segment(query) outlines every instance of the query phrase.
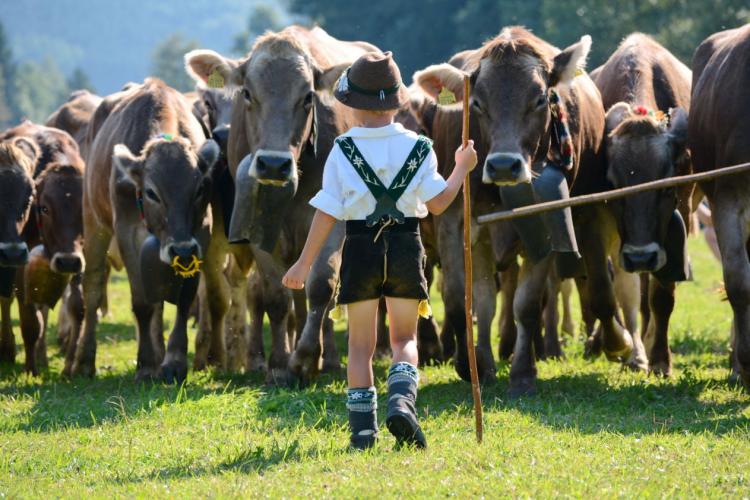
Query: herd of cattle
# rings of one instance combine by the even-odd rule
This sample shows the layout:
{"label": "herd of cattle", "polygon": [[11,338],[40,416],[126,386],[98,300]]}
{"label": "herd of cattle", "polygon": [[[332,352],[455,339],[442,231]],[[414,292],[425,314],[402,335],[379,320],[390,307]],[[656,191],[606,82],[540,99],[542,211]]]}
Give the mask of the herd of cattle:
{"label": "herd of cattle", "polygon": [[[315,210],[306,203],[320,187],[323,165],[336,137],[354,125],[351,114],[330,95],[339,76],[361,53],[380,50],[369,43],[338,41],[322,30],[295,26],[259,37],[248,56],[236,61],[209,50],[196,50],[185,55],[186,70],[197,82],[197,90],[184,95],[152,77],[104,98],[79,90],[42,125],[25,122],[0,134],[0,300],[2,304],[0,362],[13,363],[16,354],[9,309],[17,298],[27,370],[36,374],[46,366],[46,326],[50,309],[61,300],[57,332],[65,353],[65,375],[95,375],[97,321],[107,310],[107,282],[111,267],[127,269],[138,342],[136,378],[182,382],[188,371],[187,320],[198,317],[193,369],[263,370],[272,384],[311,379],[319,372],[341,368],[329,312],[334,303],[344,230],[337,226],[316,262],[303,292],[283,289],[280,278],[301,251]],[[452,169],[452,154],[461,140],[461,106],[437,104],[437,96],[445,87],[462,99],[464,73],[471,76],[471,132],[483,166],[473,171],[472,213],[482,214],[535,201],[556,132],[550,110],[553,104],[564,113],[572,142],[572,163],[554,189],[579,195],[750,161],[750,88],[750,25],[709,36],[695,51],[692,71],[651,38],[637,33],[626,38],[605,64],[588,74],[582,70],[592,42],[588,36],[561,51],[518,26],[506,29],[477,49],[457,53],[447,62],[416,72],[409,105],[396,116],[407,127],[431,137],[444,176]],[[535,391],[536,359],[559,355],[557,297],[563,294],[563,329],[571,329],[569,298],[574,277],[580,296],[587,337],[585,352],[668,377],[671,370],[668,330],[676,283],[691,277],[684,241],[694,205],[705,196],[710,204],[721,250],[726,290],[734,312],[732,364],[736,374],[750,387],[750,264],[747,245],[750,228],[750,176],[735,176],[681,189],[646,192],[616,202],[575,208],[557,218],[532,218],[473,227],[474,300],[478,334],[477,356],[480,379],[488,382],[496,376],[490,333],[501,293],[499,358],[511,359],[510,390],[514,395]],[[418,324],[420,363],[452,359],[460,377],[469,380],[463,290],[462,207],[456,203],[443,214],[422,221],[429,280],[438,266],[446,317],[441,329],[432,318]],[[176,317],[165,348],[162,317],[164,300],[176,304]],[[264,352],[262,324],[267,314],[272,338],[270,357]],[[565,230],[572,234],[573,246],[557,244]],[[385,325],[379,325],[379,346],[388,345]]]}

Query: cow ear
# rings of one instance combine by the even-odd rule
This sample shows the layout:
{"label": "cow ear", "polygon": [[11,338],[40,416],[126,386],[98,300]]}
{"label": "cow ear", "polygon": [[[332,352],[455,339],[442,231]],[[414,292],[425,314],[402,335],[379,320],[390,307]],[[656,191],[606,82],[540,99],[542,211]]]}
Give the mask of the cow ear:
{"label": "cow ear", "polygon": [[35,142],[25,137],[18,137],[13,140],[12,144],[21,150],[24,154],[30,161],[32,166],[36,164],[41,155],[40,149]]}
{"label": "cow ear", "polygon": [[464,87],[463,81],[465,74],[463,71],[447,63],[433,65],[414,73],[413,80],[427,95],[436,100],[441,90],[445,87],[454,94],[458,102],[462,101]]}
{"label": "cow ear", "polygon": [[113,149],[113,162],[114,166],[133,182],[139,189],[143,184],[143,174],[144,166],[143,161],[133,155],[127,146],[123,144],[116,144]]}
{"label": "cow ear", "polygon": [[553,62],[553,67],[550,74],[549,85],[552,86],[569,84],[576,76],[579,71],[585,69],[587,58],[591,48],[592,40],[589,35],[584,35],[578,42],[568,47],[555,56]]}
{"label": "cow ear", "polygon": [[672,151],[674,162],[678,163],[684,160],[688,154],[687,147],[688,121],[688,113],[682,108],[671,108],[669,112],[670,122],[668,132],[668,136]]}
{"label": "cow ear", "polygon": [[184,58],[186,71],[189,76],[198,83],[210,86],[216,84],[213,82],[209,85],[209,77],[217,74],[222,78],[218,79],[223,82],[223,88],[231,92],[243,83],[240,73],[240,61],[227,58],[211,50],[200,49],[191,51],[185,54]]}
{"label": "cow ear", "polygon": [[628,117],[632,114],[631,106],[625,102],[619,102],[615,104],[607,111],[605,119],[605,134],[608,136]]}
{"label": "cow ear", "polygon": [[197,153],[198,159],[198,167],[204,176],[209,175],[217,162],[220,155],[220,148],[217,142],[212,139],[207,139],[200,148]]}
{"label": "cow ear", "polygon": [[315,90],[321,91],[322,90],[332,91],[344,71],[346,71],[350,65],[350,63],[341,63],[343,64],[335,65],[324,69],[314,68],[314,84]]}

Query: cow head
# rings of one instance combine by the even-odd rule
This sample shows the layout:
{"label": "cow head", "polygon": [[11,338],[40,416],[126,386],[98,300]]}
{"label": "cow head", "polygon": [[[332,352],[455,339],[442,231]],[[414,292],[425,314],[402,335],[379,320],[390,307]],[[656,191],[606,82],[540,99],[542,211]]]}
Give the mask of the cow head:
{"label": "cow head", "polygon": [[50,261],[52,271],[63,274],[75,274],[84,271],[84,260],[82,250],[83,219],[82,214],[83,182],[83,164],[73,165],[55,163],[48,166],[36,181],[36,218],[45,252]]}
{"label": "cow head", "polygon": [[39,148],[33,141],[20,137],[8,142],[0,143],[0,267],[21,267],[28,261],[28,248],[22,237],[22,231],[29,217],[30,210],[35,193],[35,186],[32,178],[32,174],[40,154]]}
{"label": "cow head", "polygon": [[[641,107],[632,108],[628,103],[620,102],[611,107],[606,116],[607,146],[607,178],[614,188],[620,188],[674,176],[680,163],[686,160],[687,114],[682,108],[672,109],[668,115],[658,116]],[[667,256],[664,245],[669,225],[677,204],[677,198],[674,189],[639,193],[612,203],[618,222],[622,244],[620,260],[623,268],[629,272],[657,271],[666,264]]]}
{"label": "cow head", "polygon": [[212,139],[214,139],[221,148],[222,154],[226,156],[231,121],[232,109],[232,96],[220,89],[210,88],[200,82],[196,89],[199,99],[195,104],[198,109],[194,109],[194,114],[206,125]]}
{"label": "cow head", "polygon": [[[530,182],[532,177],[532,166],[545,158],[549,146],[550,122],[549,91],[552,87],[566,85],[574,79],[578,70],[583,69],[591,44],[590,36],[585,36],[577,43],[559,52],[522,28],[508,28],[468,59],[465,67],[470,70],[471,92],[471,113],[477,118],[482,138],[489,148],[483,170],[483,182],[501,185],[511,185]],[[442,64],[429,67],[415,74],[416,82],[435,99],[444,86],[452,91],[460,102],[463,97],[463,79],[465,72],[449,64]]]}
{"label": "cow head", "polygon": [[126,145],[120,144],[114,147],[113,157],[114,165],[133,182],[142,199],[143,216],[149,231],[157,237],[160,243],[159,257],[162,262],[171,265],[175,258],[183,266],[189,266],[194,257],[201,258],[203,250],[195,236],[203,222],[210,197],[211,181],[211,171],[219,156],[219,146],[212,140],[207,140],[197,152],[186,138],[176,137],[168,140],[163,138],[153,139],[145,145],[140,156],[134,156]]}
{"label": "cow head", "polygon": [[[197,50],[185,55],[187,72],[199,82],[208,83],[210,77],[219,75],[226,91],[234,96],[229,146],[230,167],[235,170],[236,198],[229,235],[230,242],[248,240],[248,226],[267,223],[255,220],[262,214],[284,217],[283,209],[296,193],[299,179],[298,160],[305,149],[315,155],[317,144],[317,112],[319,97],[316,91],[331,88],[346,66],[319,68],[308,51],[292,35],[277,33],[260,37],[248,56],[241,60],[228,59],[213,51]],[[275,219],[273,225],[280,227],[281,219]],[[258,202],[265,206],[255,206]]]}

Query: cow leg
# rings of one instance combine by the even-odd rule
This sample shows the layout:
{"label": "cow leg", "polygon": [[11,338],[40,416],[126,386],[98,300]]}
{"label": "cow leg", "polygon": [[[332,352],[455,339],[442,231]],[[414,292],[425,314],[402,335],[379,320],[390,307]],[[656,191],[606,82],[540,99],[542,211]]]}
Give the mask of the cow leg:
{"label": "cow leg", "polygon": [[558,296],[560,293],[560,280],[556,275],[552,268],[547,280],[546,302],[543,315],[544,319],[544,358],[550,358],[557,359],[562,358],[564,354],[561,348],[559,338],[558,325],[560,318],[558,307]]}
{"label": "cow leg", "polygon": [[84,317],[84,313],[83,294],[80,275],[76,275],[71,280],[63,297],[58,320],[58,338],[62,338],[61,348],[61,352],[68,353],[69,349],[75,348],[75,338],[80,330]]}
{"label": "cow leg", "polygon": [[[236,256],[230,262],[225,274],[229,285],[230,303],[224,326],[224,340],[226,348],[227,369],[232,372],[239,372],[248,360],[248,348],[247,295],[248,277],[253,260],[244,259],[240,261]],[[247,367],[252,370],[255,367]]]}
{"label": "cow leg", "polygon": [[14,364],[16,351],[15,340],[12,329],[11,316],[11,306],[13,299],[12,297],[0,297],[0,363],[5,364]]}
{"label": "cow leg", "polygon": [[296,346],[297,341],[301,335],[301,331],[306,321],[307,315],[307,303],[304,291],[296,290],[292,292],[294,311],[294,315],[291,319],[293,324],[288,328],[289,347],[293,350]]}
{"label": "cow leg", "polygon": [[577,232],[579,247],[583,249],[583,254],[587,275],[588,296],[594,316],[599,320],[601,327],[601,336],[602,350],[610,361],[628,360],[633,348],[633,342],[630,333],[620,325],[617,319],[617,307],[613,285],[607,259],[609,246],[605,236],[616,234],[616,226],[612,216],[606,212],[604,207],[584,207],[581,211],[593,215],[577,225]]}
{"label": "cow leg", "polygon": [[562,305],[563,313],[561,329],[562,329],[562,333],[575,338],[576,336],[576,331],[572,313],[572,301],[571,303],[574,281],[571,279],[566,279],[561,281],[560,286],[560,291],[562,299]]}
{"label": "cow leg", "polygon": [[135,316],[136,320],[137,360],[135,381],[140,382],[145,382],[155,380],[159,374],[159,363],[156,355],[151,337],[151,331],[152,319],[156,309],[155,304],[146,304],[138,296],[133,296],[132,303],[132,310]]}
{"label": "cow leg", "polygon": [[510,359],[514,349],[517,336],[517,331],[513,311],[513,301],[518,284],[519,266],[515,259],[506,270],[500,273],[501,297],[501,310],[499,318],[500,344],[499,342],[499,358],[506,360]]}
{"label": "cow leg", "polygon": [[40,336],[43,326],[43,319],[41,310],[32,304],[25,304],[23,299],[20,295],[18,298],[18,309],[25,354],[25,362],[24,367],[25,371],[34,375],[39,375],[39,368],[36,363],[35,349],[36,343]]}
{"label": "cow leg", "polygon": [[[332,305],[340,264],[340,257],[345,234],[345,226],[340,223],[335,225],[329,237],[312,267],[305,288],[309,304],[306,321],[296,348],[289,359],[288,367],[292,374],[305,382],[317,376],[319,370],[321,353],[324,355],[323,365],[327,371],[340,371],[340,362],[333,335],[333,324],[327,316]],[[321,344],[323,335],[325,338],[325,346]]]}
{"label": "cow leg", "polygon": [[41,314],[40,321],[40,333],[35,344],[34,353],[36,365],[38,370],[45,370],[49,367],[47,352],[46,335],[48,323],[49,311],[49,306],[41,306],[39,313]]}
{"label": "cow leg", "polygon": [[247,363],[248,371],[261,372],[265,373],[267,368],[264,345],[263,332],[263,322],[266,311],[266,306],[264,302],[263,280],[256,269],[251,274],[248,280],[248,306],[250,318]]}
{"label": "cow leg", "polygon": [[187,325],[190,314],[190,309],[196,294],[199,280],[194,279],[186,282],[182,288],[178,302],[174,325],[168,339],[166,356],[160,366],[160,376],[168,384],[181,384],[187,379],[188,365],[187,354],[188,348]]}
{"label": "cow leg", "polygon": [[158,303],[155,306],[150,325],[150,337],[152,344],[156,362],[157,365],[161,365],[165,357],[164,327],[163,316],[163,303]]}
{"label": "cow leg", "polygon": [[535,393],[537,373],[535,363],[534,345],[532,341],[534,336],[540,334],[542,314],[542,300],[546,285],[551,261],[550,256],[535,264],[525,258],[520,271],[519,282],[513,304],[514,313],[517,323],[517,337],[514,349],[510,373],[509,396],[514,397]]}
{"label": "cow leg", "polygon": [[[418,353],[420,366],[435,364],[442,360],[442,347],[438,335],[438,325],[433,315],[429,318],[419,318],[417,326],[418,344]],[[429,290],[434,280],[434,267],[429,257],[425,269],[425,273]]]}
{"label": "cow leg", "polygon": [[[578,293],[584,330],[584,341],[594,335],[596,324],[596,319],[591,308],[591,303],[588,292],[587,278],[575,278],[576,289]],[[594,356],[601,354],[601,347],[598,351],[591,353]]]}
{"label": "cow leg", "polygon": [[107,267],[107,253],[112,237],[112,232],[91,220],[94,217],[84,217],[84,224],[84,254],[86,262],[86,267],[83,275],[84,317],[80,338],[72,339],[63,371],[63,375],[83,375],[91,377],[95,376],[96,332],[98,321],[98,309],[101,304],[106,287]]}
{"label": "cow leg", "polygon": [[477,319],[477,344],[476,348],[477,368],[480,381],[485,382],[493,382],[496,378],[496,367],[491,345],[491,328],[496,313],[497,293],[497,284],[495,278],[495,263],[490,241],[486,231],[482,231],[478,236],[477,241],[473,246],[473,295],[474,309]]}
{"label": "cow leg", "polygon": [[614,265],[614,283],[616,300],[622,312],[625,328],[631,333],[633,342],[633,350],[625,364],[629,368],[636,371],[648,371],[648,360],[645,348],[642,341],[641,331],[638,325],[638,316],[640,308],[641,286],[641,279],[639,275],[635,273],[627,273],[618,265]]}
{"label": "cow leg", "polygon": [[266,282],[264,293],[265,298],[264,302],[270,325],[271,337],[271,354],[269,358],[266,379],[267,383],[275,385],[286,385],[288,381],[288,373],[287,369],[290,353],[287,331],[288,325],[288,319],[291,313],[291,304],[292,298],[290,292],[280,286],[281,277],[273,276],[279,280],[273,279],[270,283]]}
{"label": "cow leg", "polygon": [[670,376],[672,367],[668,336],[669,321],[674,307],[675,283],[663,284],[651,276],[649,294],[649,301],[651,312],[651,322],[653,326],[653,341],[648,358],[650,371],[657,375],[666,377]]}
{"label": "cow leg", "polygon": [[[226,368],[226,361],[224,341],[224,322],[229,306],[229,295],[228,286],[223,271],[227,255],[222,228],[214,228],[213,234],[208,246],[201,272],[201,282],[199,286],[199,319],[195,342],[195,354],[192,367],[196,371],[203,370],[210,366]],[[223,234],[217,234],[219,229]]]}
{"label": "cow leg", "polygon": [[731,191],[723,190],[720,196],[708,198],[713,211],[712,216],[720,251],[726,292],[734,314],[735,340],[733,344],[733,352],[741,378],[746,388],[750,388],[750,266],[746,246],[748,239],[748,218],[746,210],[741,210],[747,202]]}

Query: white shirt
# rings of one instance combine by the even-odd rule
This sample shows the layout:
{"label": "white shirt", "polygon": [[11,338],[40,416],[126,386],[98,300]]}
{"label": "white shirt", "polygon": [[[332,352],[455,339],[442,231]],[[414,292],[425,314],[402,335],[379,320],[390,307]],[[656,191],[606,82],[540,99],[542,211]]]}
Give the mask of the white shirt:
{"label": "white shirt", "polygon": [[[376,200],[366,185],[344,154],[338,144],[334,144],[325,164],[323,175],[322,188],[310,201],[311,205],[339,220],[363,220],[375,210]],[[382,127],[374,128],[354,127],[342,136],[352,137],[358,149],[384,185],[389,186],[402,167],[417,140],[417,133],[406,130],[399,122]],[[437,157],[431,149],[429,154],[403,193],[397,201],[396,206],[406,217],[426,217],[428,213],[425,203],[443,191],[447,185],[446,181],[437,171]]]}

